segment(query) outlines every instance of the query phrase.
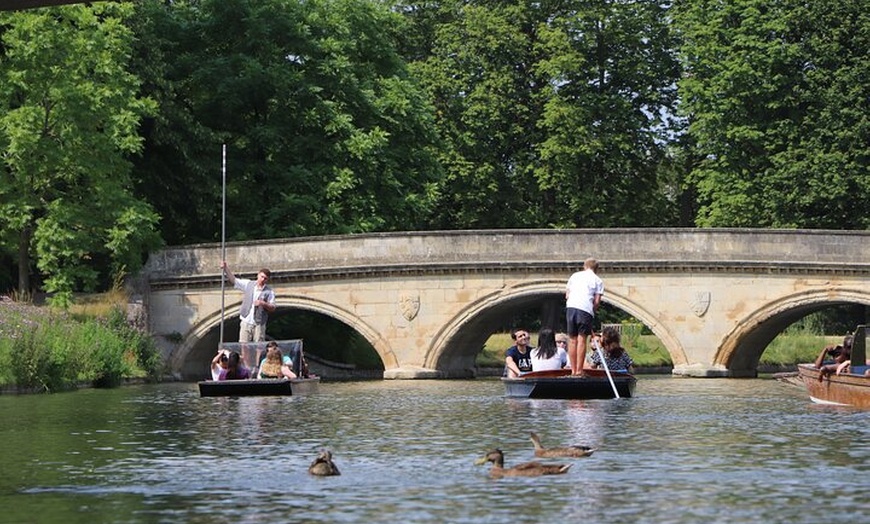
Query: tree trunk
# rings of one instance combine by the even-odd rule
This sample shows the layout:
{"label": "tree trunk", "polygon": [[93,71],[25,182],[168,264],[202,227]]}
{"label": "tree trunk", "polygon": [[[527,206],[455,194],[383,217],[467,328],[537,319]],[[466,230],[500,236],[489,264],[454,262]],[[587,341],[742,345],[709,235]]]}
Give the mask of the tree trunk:
{"label": "tree trunk", "polygon": [[18,267],[18,291],[21,296],[30,296],[30,258],[29,253],[30,241],[32,234],[31,226],[26,226],[21,231],[19,240]]}

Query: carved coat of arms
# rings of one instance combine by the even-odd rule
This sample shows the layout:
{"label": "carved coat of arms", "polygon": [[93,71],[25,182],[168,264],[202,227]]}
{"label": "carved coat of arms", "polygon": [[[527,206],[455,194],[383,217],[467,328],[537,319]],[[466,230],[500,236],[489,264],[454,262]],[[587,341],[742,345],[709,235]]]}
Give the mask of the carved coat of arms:
{"label": "carved coat of arms", "polygon": [[695,297],[692,301],[691,306],[692,311],[699,317],[702,317],[707,311],[709,307],[711,299],[711,293],[708,291],[700,291],[695,293]]}
{"label": "carved coat of arms", "polygon": [[410,321],[416,317],[419,311],[420,305],[420,298],[418,292],[407,292],[400,295],[399,304],[403,317]]}

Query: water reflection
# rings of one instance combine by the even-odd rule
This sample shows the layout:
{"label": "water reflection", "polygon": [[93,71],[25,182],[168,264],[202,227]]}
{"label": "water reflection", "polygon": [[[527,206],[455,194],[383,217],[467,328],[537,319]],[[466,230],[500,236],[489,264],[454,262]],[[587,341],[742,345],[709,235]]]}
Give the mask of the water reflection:
{"label": "water reflection", "polygon": [[[47,396],[0,397],[5,420],[0,437],[14,453],[0,464],[0,501],[10,522],[77,522],[261,522],[265,520],[320,522],[535,522],[567,519],[617,522],[778,521],[798,522],[845,521],[867,508],[861,489],[868,475],[868,412],[811,405],[800,390],[768,380],[675,379],[655,377],[639,381],[636,398],[611,401],[522,400],[505,398],[498,380],[341,383],[321,385],[321,393],[307,397],[200,398],[193,384],[171,384]],[[489,479],[486,468],[472,463],[488,449],[499,446],[505,453],[507,466],[534,458],[529,431],[538,433],[546,446],[582,444],[598,448],[594,456],[575,460],[569,474],[541,479]],[[332,450],[343,475],[321,479],[307,474],[307,467],[322,446]],[[819,496],[824,497],[829,508],[821,509]]]}

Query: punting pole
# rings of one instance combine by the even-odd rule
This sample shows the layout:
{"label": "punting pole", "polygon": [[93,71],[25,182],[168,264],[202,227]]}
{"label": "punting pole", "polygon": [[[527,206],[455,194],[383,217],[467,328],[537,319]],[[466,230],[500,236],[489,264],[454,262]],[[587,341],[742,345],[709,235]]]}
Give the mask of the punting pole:
{"label": "punting pole", "polygon": [[601,347],[597,340],[593,338],[592,344],[598,353],[615,396],[618,400],[620,397],[616,387],[610,371],[605,359],[605,356]]}
{"label": "punting pole", "polygon": [[[221,229],[221,261],[226,260],[226,248],[225,244],[226,232],[226,144],[222,144],[222,206]],[[225,272],[222,268],[221,273],[221,312],[220,335],[220,344],[223,345],[224,339],[224,322],[225,300],[225,281],[226,277]]]}

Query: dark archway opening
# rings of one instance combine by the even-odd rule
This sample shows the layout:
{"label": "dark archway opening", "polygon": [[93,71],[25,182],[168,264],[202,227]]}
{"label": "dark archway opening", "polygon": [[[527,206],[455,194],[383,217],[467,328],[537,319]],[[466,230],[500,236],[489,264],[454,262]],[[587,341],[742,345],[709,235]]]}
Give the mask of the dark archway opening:
{"label": "dark archway opening", "polygon": [[[537,332],[544,326],[563,333],[566,328],[564,298],[564,293],[547,292],[518,296],[483,311],[464,325],[460,331],[450,341],[447,348],[440,356],[437,368],[448,373],[452,377],[499,375],[504,364],[504,352],[512,343],[509,333],[516,328],[528,329],[532,334],[532,346],[537,344]],[[639,365],[667,369],[672,367],[671,357],[664,346],[648,327],[621,309],[604,302],[595,321],[595,329],[600,330],[602,324],[624,324],[636,329],[624,329],[623,344],[634,358],[636,354]]]}
{"label": "dark archway opening", "polygon": [[839,343],[845,335],[854,331],[859,324],[867,324],[870,319],[870,307],[864,304],[837,302],[828,302],[807,305],[793,309],[775,316],[758,325],[754,330],[743,339],[728,364],[729,368],[734,376],[753,377],[760,373],[792,370],[797,363],[812,362],[823,348],[830,343]]}
{"label": "dark archway opening", "polygon": [[[382,378],[384,367],[381,358],[369,342],[350,326],[334,318],[315,312],[294,308],[280,308],[268,319],[267,338],[278,340],[302,339],[306,356],[312,371],[327,380]],[[209,378],[209,365],[221,342],[220,326],[216,326],[207,333],[188,354],[181,371],[184,380],[203,380]],[[240,320],[237,315],[224,320],[223,342],[238,342]]]}

